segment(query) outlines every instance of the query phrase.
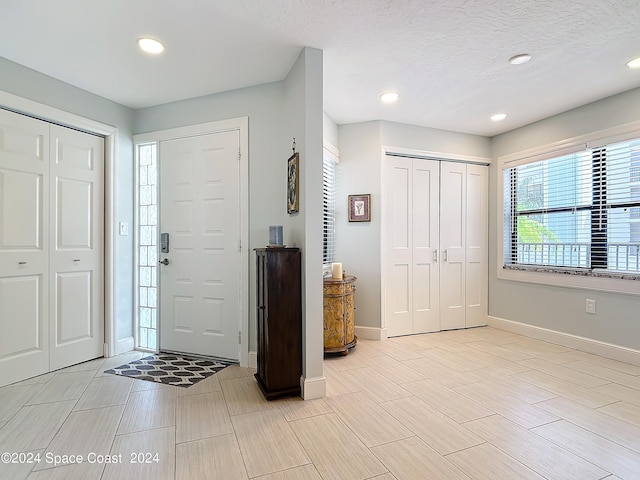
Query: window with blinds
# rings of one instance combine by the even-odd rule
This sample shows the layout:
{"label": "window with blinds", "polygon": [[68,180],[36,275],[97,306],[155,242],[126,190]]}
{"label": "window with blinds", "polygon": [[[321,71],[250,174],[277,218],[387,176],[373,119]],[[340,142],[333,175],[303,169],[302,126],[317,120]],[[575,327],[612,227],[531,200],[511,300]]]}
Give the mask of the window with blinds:
{"label": "window with blinds", "polygon": [[326,264],[333,262],[334,256],[335,234],[335,196],[337,165],[336,159],[325,150],[323,158],[323,263]]}
{"label": "window with blinds", "polygon": [[601,270],[640,273],[640,139],[603,146],[540,161],[518,165],[504,170],[504,239],[505,265],[526,265]]}

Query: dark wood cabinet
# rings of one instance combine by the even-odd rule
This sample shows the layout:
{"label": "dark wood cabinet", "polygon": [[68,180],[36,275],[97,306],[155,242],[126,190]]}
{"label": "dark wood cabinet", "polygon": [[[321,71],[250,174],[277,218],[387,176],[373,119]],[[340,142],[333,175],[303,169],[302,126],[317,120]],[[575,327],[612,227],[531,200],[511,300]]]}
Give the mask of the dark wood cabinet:
{"label": "dark wood cabinet", "polygon": [[255,377],[265,397],[269,400],[282,396],[301,395],[300,379],[302,374],[302,316],[301,293],[301,253],[299,248],[286,247],[256,248],[257,305],[257,370]]}

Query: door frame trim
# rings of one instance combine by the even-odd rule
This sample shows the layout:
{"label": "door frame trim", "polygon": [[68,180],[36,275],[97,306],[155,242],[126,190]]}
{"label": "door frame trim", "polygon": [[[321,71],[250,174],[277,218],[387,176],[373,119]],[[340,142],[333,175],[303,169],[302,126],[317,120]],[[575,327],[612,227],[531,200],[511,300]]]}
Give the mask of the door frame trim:
{"label": "door frame trim", "polygon": [[34,117],[49,122],[77,129],[104,137],[105,146],[104,159],[104,293],[104,356],[108,357],[131,350],[133,346],[132,338],[118,341],[114,319],[114,292],[115,288],[114,261],[114,208],[113,204],[115,175],[114,177],[115,156],[117,149],[118,128],[114,127],[34,101],[5,92],[0,90],[0,107],[13,112]]}
{"label": "door frame trim", "polygon": [[239,309],[240,315],[238,327],[240,333],[239,358],[240,366],[249,367],[249,250],[249,158],[249,139],[248,135],[249,121],[248,116],[222,120],[134,135],[133,140],[134,149],[138,143],[157,143],[164,141],[235,130],[239,131],[240,153],[239,163],[240,213],[240,290]]}

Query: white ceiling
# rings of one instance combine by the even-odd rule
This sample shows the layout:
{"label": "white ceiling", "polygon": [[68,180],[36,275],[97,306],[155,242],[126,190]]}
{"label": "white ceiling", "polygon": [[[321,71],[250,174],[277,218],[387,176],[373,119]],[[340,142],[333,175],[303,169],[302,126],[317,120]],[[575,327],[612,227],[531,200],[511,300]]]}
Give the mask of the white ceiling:
{"label": "white ceiling", "polygon": [[[492,136],[584,104],[640,86],[640,70],[629,70],[624,63],[640,54],[640,1],[634,0],[187,0],[0,0],[0,56],[135,109],[284,79],[304,45],[324,50],[324,103],[327,114],[338,124],[380,119],[476,134]],[[167,49],[159,58],[146,55],[137,50],[136,39],[147,34],[165,42]],[[387,90],[399,90],[400,98],[396,105],[381,105],[378,95]],[[518,53],[531,53],[534,59],[526,65],[512,66],[507,60]],[[504,122],[494,123],[487,118],[498,111],[510,114]]]}

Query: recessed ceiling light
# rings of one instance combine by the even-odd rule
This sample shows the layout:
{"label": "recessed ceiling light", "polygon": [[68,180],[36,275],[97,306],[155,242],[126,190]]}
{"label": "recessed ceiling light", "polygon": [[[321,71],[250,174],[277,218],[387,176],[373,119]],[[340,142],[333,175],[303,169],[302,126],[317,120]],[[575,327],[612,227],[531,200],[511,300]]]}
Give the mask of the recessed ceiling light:
{"label": "recessed ceiling light", "polygon": [[381,101],[385,102],[386,103],[393,103],[397,101],[400,95],[396,92],[385,92],[387,93],[383,93],[380,97]]}
{"label": "recessed ceiling light", "polygon": [[162,53],[165,49],[164,44],[157,40],[149,37],[146,37],[138,39],[138,45],[144,52],[155,55]]}
{"label": "recessed ceiling light", "polygon": [[638,57],[631,60],[626,63],[627,66],[632,69],[636,69],[640,68],[640,57]]}
{"label": "recessed ceiling light", "polygon": [[495,122],[504,120],[507,116],[507,114],[505,113],[498,113],[491,116],[490,119]]}
{"label": "recessed ceiling light", "polygon": [[526,63],[530,61],[532,57],[530,54],[520,54],[515,56],[514,56],[509,59],[509,63],[513,64],[514,65],[520,65]]}

